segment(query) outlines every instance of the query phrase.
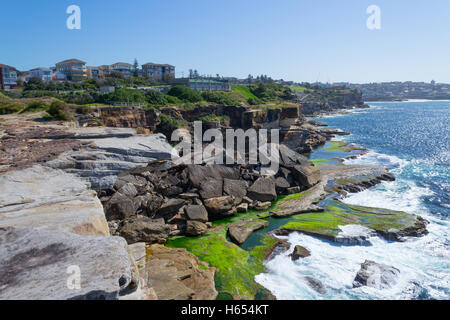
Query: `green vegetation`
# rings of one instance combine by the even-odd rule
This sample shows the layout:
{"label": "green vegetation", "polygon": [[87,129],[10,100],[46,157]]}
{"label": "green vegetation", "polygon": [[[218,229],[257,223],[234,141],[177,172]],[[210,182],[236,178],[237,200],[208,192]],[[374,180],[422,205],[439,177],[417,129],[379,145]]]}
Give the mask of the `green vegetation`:
{"label": "green vegetation", "polygon": [[82,106],[78,106],[76,109],[76,113],[79,114],[87,115],[88,114],[91,112],[91,108],[88,106],[84,105]]}
{"label": "green vegetation", "polygon": [[23,107],[24,106],[18,103],[13,99],[6,96],[2,93],[0,93],[0,115],[4,115],[19,112]]}
{"label": "green vegetation", "polygon": [[238,246],[228,241],[226,237],[226,228],[222,227],[198,237],[176,237],[169,240],[166,245],[172,248],[185,248],[196,256],[201,260],[208,263],[211,266],[217,268],[215,279],[216,287],[219,293],[219,299],[254,299],[263,296],[266,290],[254,281],[254,277],[258,274],[264,271],[264,265],[261,257],[266,249],[254,249],[255,255],[244,250]]}
{"label": "green vegetation", "polygon": [[361,225],[374,230],[382,234],[393,228],[401,230],[412,228],[417,228],[417,216],[403,212],[376,208],[348,205],[338,201],[334,201],[326,207],[325,212],[303,214],[295,216],[286,224],[279,229],[283,229],[302,232],[326,239],[332,240],[337,236],[340,231],[339,226],[354,224]]}
{"label": "green vegetation", "polygon": [[33,113],[47,110],[48,106],[43,103],[45,102],[39,101],[35,101],[30,103],[21,111],[20,112],[21,114],[26,113]]}
{"label": "green vegetation", "polygon": [[301,93],[307,91],[308,89],[309,88],[298,86],[294,87],[290,87],[290,89],[296,92],[297,92]]}
{"label": "green vegetation", "polygon": [[199,119],[200,121],[207,122],[221,122],[228,121],[230,120],[229,116],[220,116],[212,115],[208,115]]}
{"label": "green vegetation", "polygon": [[67,105],[63,102],[59,101],[55,101],[50,104],[50,105],[47,111],[47,112],[53,119],[67,121],[71,120],[72,118]]}
{"label": "green vegetation", "polygon": [[345,148],[350,144],[348,142],[340,141],[331,141],[328,143],[332,145],[331,146],[323,148],[322,150],[333,152],[349,152],[350,150],[349,148]]}
{"label": "green vegetation", "polygon": [[201,95],[204,100],[208,102],[226,106],[235,105],[240,105],[240,100],[234,97],[228,93],[226,92],[203,92]]}
{"label": "green vegetation", "polygon": [[181,100],[182,101],[195,103],[196,102],[201,102],[203,99],[200,93],[195,90],[189,88],[185,86],[175,86],[169,90],[168,95],[175,97]]}
{"label": "green vegetation", "polygon": [[133,103],[133,102],[138,103],[144,103],[146,102],[146,98],[143,92],[144,91],[138,90],[125,88],[121,88],[105,95],[101,98],[105,101]]}

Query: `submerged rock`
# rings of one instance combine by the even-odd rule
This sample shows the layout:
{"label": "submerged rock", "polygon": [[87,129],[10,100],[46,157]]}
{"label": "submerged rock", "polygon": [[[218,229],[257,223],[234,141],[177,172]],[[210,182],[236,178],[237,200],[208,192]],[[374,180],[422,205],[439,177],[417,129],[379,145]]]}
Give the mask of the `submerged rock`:
{"label": "submerged rock", "polygon": [[325,286],[324,286],[320,281],[308,276],[306,276],[305,279],[307,282],[308,286],[320,294],[325,294],[326,292]]}
{"label": "submerged rock", "polygon": [[377,263],[373,261],[367,260],[362,264],[361,263],[361,268],[358,272],[353,282],[353,287],[367,286],[379,289],[385,289],[390,287],[395,284],[400,273],[400,270],[392,266]]}
{"label": "submerged rock", "polygon": [[347,225],[343,226],[338,226],[341,231],[335,238],[335,242],[345,245],[371,245],[370,240],[369,242],[370,237],[376,236],[376,232],[369,228],[359,225]]}

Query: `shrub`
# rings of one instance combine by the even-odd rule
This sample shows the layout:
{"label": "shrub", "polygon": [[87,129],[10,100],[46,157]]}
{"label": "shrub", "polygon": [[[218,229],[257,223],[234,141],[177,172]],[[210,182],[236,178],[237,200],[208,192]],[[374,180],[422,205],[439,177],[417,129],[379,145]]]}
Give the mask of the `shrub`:
{"label": "shrub", "polygon": [[239,101],[236,100],[231,97],[227,94],[223,92],[203,92],[201,95],[205,101],[222,105],[240,105]]}
{"label": "shrub", "polygon": [[78,106],[76,109],[76,113],[79,114],[87,115],[88,114],[91,112],[91,108],[90,108],[87,106]]}
{"label": "shrub", "polygon": [[70,113],[67,106],[64,102],[59,101],[55,101],[50,104],[47,113],[55,119],[60,120],[67,121],[71,118]]}
{"label": "shrub", "polygon": [[164,105],[168,104],[168,102],[164,94],[155,90],[150,90],[145,93],[145,95],[146,101],[151,105]]}
{"label": "shrub", "polygon": [[168,95],[175,97],[183,101],[188,102],[193,102],[193,103],[202,101],[203,100],[201,94],[195,90],[189,88],[185,86],[175,86],[169,90]]}
{"label": "shrub", "polygon": [[47,109],[47,105],[43,104],[45,103],[41,101],[36,101],[29,103],[20,113],[38,112],[43,111]]}
{"label": "shrub", "polygon": [[103,98],[104,101],[125,102],[138,102],[142,103],[146,101],[146,98],[144,94],[141,90],[122,88],[121,89],[115,90],[115,91],[105,95]]}

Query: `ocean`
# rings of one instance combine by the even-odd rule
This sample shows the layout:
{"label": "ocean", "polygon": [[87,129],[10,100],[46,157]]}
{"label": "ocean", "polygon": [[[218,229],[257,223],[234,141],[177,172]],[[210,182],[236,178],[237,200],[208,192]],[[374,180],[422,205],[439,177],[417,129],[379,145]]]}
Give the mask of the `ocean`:
{"label": "ocean", "polygon": [[[291,243],[291,250],[276,257],[267,263],[267,272],[257,276],[256,281],[270,290],[279,299],[450,299],[450,163],[450,101],[422,101],[420,102],[379,102],[369,103],[371,109],[358,109],[346,114],[328,116],[314,119],[325,122],[332,128],[338,128],[352,133],[341,139],[369,149],[368,153],[357,159],[345,160],[345,164],[368,164],[388,167],[398,180],[392,182],[386,182],[357,194],[353,194],[342,201],[350,204],[399,210],[420,215],[430,222],[428,226],[429,234],[420,238],[410,238],[405,242],[390,242],[377,237],[371,238],[372,246],[344,246],[297,233],[284,238]],[[400,270],[400,275],[396,284],[390,288],[381,290],[367,287],[353,288],[351,283],[364,260],[371,260],[393,266]],[[288,256],[295,245],[302,245],[313,253],[310,257],[293,262]],[[321,282],[326,289],[326,294],[320,294],[308,286],[305,276],[311,277]]]}

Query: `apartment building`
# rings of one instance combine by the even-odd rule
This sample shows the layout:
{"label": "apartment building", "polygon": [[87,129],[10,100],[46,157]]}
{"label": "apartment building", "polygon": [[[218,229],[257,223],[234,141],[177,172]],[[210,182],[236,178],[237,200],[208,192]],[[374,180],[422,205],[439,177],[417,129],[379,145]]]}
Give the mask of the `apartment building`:
{"label": "apartment building", "polygon": [[179,85],[184,85],[190,88],[201,92],[206,91],[231,91],[231,85],[228,80],[210,79],[199,79],[183,78],[172,81],[172,84]]}
{"label": "apartment building", "polygon": [[116,63],[111,65],[109,69],[110,69],[110,72],[117,71],[115,72],[120,72],[123,76],[128,77],[133,76],[135,69],[134,65],[122,62],[118,62]]}
{"label": "apartment building", "polygon": [[57,63],[56,66],[56,71],[61,73],[65,75],[67,79],[67,80],[79,82],[87,79],[87,71],[86,62],[76,59],[70,59]]}
{"label": "apartment building", "polygon": [[102,68],[100,67],[88,66],[87,69],[87,77],[90,79],[104,79],[104,73]]}
{"label": "apartment building", "polygon": [[147,63],[143,65],[142,66],[142,75],[156,80],[160,80],[167,81],[175,79],[175,66],[174,66],[167,64],[163,64]]}
{"label": "apartment building", "polygon": [[32,78],[38,78],[45,82],[48,82],[52,81],[53,77],[53,73],[51,69],[47,68],[36,68],[29,71],[27,76],[26,79],[27,81]]}
{"label": "apartment building", "polygon": [[0,89],[5,90],[13,89],[17,87],[18,75],[18,71],[13,67],[7,65],[1,64],[0,65]]}

